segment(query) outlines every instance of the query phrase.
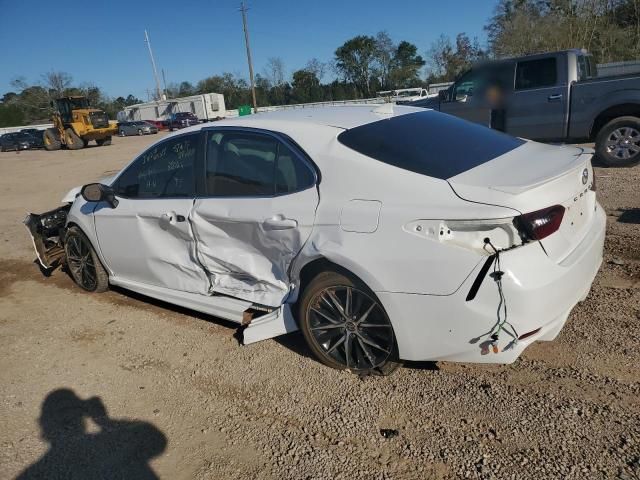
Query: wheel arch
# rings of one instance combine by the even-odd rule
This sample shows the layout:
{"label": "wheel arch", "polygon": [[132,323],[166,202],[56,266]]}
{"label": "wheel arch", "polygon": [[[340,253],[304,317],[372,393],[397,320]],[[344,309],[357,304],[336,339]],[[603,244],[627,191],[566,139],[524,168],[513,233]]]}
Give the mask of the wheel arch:
{"label": "wheel arch", "polygon": [[616,118],[626,116],[632,116],[640,118],[640,102],[629,102],[627,103],[623,103],[611,106],[600,112],[595,118],[591,127],[589,137],[592,140],[596,140],[595,139],[602,128],[608,123]]}
{"label": "wheel arch", "polygon": [[350,263],[342,261],[338,259],[333,260],[321,255],[310,259],[300,267],[297,276],[297,284],[296,295],[292,303],[297,302],[302,293],[311,281],[319,274],[325,271],[334,271],[345,274],[354,278],[361,282],[371,290],[374,294],[378,285],[373,276],[364,269]]}

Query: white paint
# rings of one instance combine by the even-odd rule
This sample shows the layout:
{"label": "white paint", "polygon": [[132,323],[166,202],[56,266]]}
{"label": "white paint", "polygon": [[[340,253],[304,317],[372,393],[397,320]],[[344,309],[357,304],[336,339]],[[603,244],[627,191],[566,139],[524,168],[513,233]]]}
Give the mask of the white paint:
{"label": "white paint", "polygon": [[[322,174],[318,197],[315,189],[274,198],[198,199],[190,205],[179,200],[153,200],[157,205],[123,199],[116,209],[97,212],[95,228],[91,208],[78,196],[70,212],[68,220],[78,224],[99,249],[99,255],[110,272],[112,282],[155,297],[239,322],[245,309],[255,302],[277,308],[247,329],[247,343],[295,329],[288,306],[297,299],[300,269],[311,260],[323,257],[353,272],[375,292],[393,324],[401,358],[413,360],[445,360],[510,363],[534,340],[550,340],[556,336],[574,305],[586,295],[602,260],[606,216],[578,175],[589,166],[589,156],[577,150],[529,143],[501,157],[445,181],[420,175],[370,159],[341,145],[336,136],[343,130],[381,119],[370,105],[283,111],[222,121],[214,125],[252,127],[284,133],[298,143],[318,166]],[[480,343],[496,321],[498,294],[496,282],[486,275],[473,301],[465,299],[488,255],[478,244],[483,235],[491,237],[499,247],[514,247],[501,253],[504,292],[508,303],[509,318],[519,335],[540,328],[539,332],[500,354],[481,355]],[[547,254],[537,241],[522,245],[509,227],[514,216],[556,204],[568,206],[579,215],[567,214],[560,230],[543,241]],[[157,216],[166,211],[185,214],[191,221],[191,231],[170,224],[166,229],[159,227]],[[264,221],[274,218],[295,220],[295,227],[267,232]],[[395,106],[393,116],[425,110]],[[507,346],[506,334],[498,341],[501,349]],[[360,199],[375,200],[373,208]]]}

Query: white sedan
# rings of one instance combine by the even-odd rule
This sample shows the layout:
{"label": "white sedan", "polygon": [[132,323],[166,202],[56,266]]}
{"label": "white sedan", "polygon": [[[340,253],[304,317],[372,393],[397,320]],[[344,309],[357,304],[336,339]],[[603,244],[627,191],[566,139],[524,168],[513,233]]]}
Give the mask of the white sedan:
{"label": "white sedan", "polygon": [[300,329],[313,353],[326,365],[362,373],[390,373],[404,360],[438,360],[510,364],[534,341],[555,339],[573,307],[586,296],[602,260],[606,216],[596,199],[591,153],[580,148],[551,146],[515,138],[445,114],[413,107],[364,105],[298,109],[261,114],[192,127],[154,143],[112,179],[73,190],[62,207],[40,215],[31,214],[26,221],[40,260],[47,269],[64,262],[75,282],[86,291],[102,292],[111,284],[244,325],[244,344]]}

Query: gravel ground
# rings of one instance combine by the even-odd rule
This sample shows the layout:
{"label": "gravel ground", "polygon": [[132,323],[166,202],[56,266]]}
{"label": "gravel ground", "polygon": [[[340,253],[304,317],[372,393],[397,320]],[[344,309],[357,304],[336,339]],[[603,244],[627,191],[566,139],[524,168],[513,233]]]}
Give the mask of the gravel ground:
{"label": "gravel ground", "polygon": [[598,196],[608,215],[605,261],[588,298],[574,309],[565,328],[554,342],[534,344],[511,366],[485,366],[444,363],[409,364],[390,377],[360,377],[326,368],[311,358],[299,333],[245,347],[238,345],[233,324],[117,290],[97,295],[83,294],[60,270],[45,279],[35,264],[26,230],[20,223],[26,212],[51,209],[68,189],[118,169],[154,138],[116,138],[112,146],[75,151],[7,153],[0,156],[0,478],[76,478],[134,478],[199,479],[244,478],[270,479],[505,478],[640,479],[640,169],[597,169]]}

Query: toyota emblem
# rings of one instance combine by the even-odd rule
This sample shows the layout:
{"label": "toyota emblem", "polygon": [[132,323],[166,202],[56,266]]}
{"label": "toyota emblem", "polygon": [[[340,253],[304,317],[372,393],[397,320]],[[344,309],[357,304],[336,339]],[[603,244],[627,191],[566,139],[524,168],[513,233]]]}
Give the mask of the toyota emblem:
{"label": "toyota emblem", "polygon": [[582,184],[585,185],[586,185],[589,177],[589,173],[587,168],[585,168],[582,173]]}

